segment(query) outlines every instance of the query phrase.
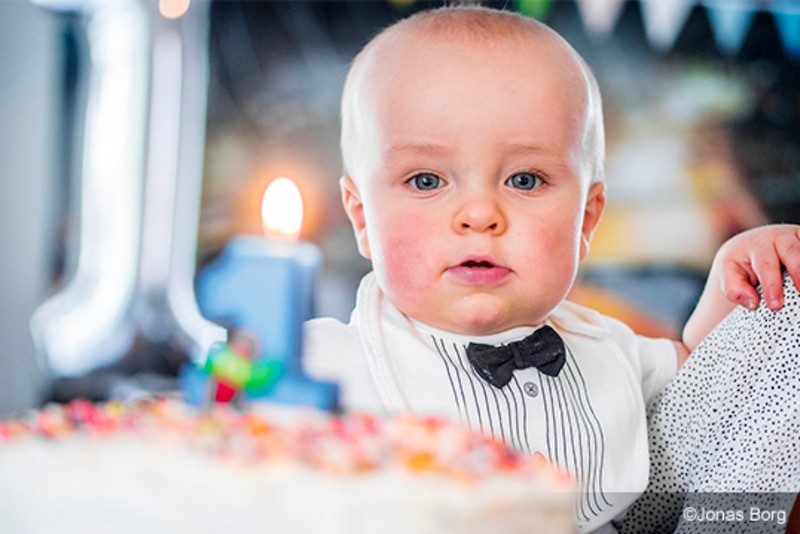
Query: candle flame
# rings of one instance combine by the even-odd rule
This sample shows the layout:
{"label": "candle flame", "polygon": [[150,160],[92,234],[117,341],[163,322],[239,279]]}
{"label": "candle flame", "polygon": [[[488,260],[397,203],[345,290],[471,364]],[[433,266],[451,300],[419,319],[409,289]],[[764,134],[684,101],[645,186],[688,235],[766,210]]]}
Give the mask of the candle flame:
{"label": "candle flame", "polygon": [[264,193],[261,210],[264,231],[268,236],[292,240],[299,238],[303,217],[303,208],[302,199],[298,188],[291,179],[280,177],[271,182]]}
{"label": "candle flame", "polygon": [[164,18],[173,19],[177,19],[184,15],[188,10],[190,6],[191,0],[159,0],[159,11]]}

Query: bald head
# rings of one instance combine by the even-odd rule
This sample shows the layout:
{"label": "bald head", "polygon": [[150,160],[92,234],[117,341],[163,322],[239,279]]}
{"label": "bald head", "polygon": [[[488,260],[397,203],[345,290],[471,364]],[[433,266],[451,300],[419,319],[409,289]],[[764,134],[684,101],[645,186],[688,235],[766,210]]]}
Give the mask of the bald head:
{"label": "bald head", "polygon": [[[510,45],[530,57],[559,70],[565,98],[571,98],[577,118],[581,123],[579,130],[583,172],[591,183],[603,180],[604,140],[601,99],[595,78],[586,64],[573,48],[554,31],[531,18],[510,12],[478,7],[447,7],[434,10],[422,12],[400,21],[381,32],[356,56],[347,78],[342,99],[342,117],[341,148],[346,173],[357,181],[361,181],[362,155],[369,152],[364,146],[373,140],[369,121],[365,116],[373,99],[391,81],[392,63],[406,57],[410,50],[418,52],[428,47],[460,45],[473,46],[483,51],[497,50],[500,55]],[[425,61],[424,52],[419,55],[419,61]]]}

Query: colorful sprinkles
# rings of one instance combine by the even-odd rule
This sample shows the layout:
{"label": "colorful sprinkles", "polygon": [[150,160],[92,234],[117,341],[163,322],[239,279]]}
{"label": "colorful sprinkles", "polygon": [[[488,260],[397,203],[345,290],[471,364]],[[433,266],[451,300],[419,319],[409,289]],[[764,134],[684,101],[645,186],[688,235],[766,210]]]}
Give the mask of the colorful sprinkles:
{"label": "colorful sprinkles", "polygon": [[547,472],[569,485],[569,475],[554,472],[543,458],[518,454],[499,442],[444,419],[432,417],[402,416],[386,419],[364,414],[341,416],[301,417],[284,421],[256,411],[239,411],[228,405],[216,405],[202,412],[170,399],[160,398],[129,404],[114,402],[99,404],[79,400],[63,405],[50,405],[24,418],[0,422],[0,443],[28,438],[58,441],[78,435],[102,437],[126,432],[135,439],[155,440],[179,437],[180,444],[228,460],[247,463],[274,462],[291,462],[334,474],[357,474],[389,468],[398,468],[415,473],[433,473],[465,481],[475,481],[500,474],[528,477]]}

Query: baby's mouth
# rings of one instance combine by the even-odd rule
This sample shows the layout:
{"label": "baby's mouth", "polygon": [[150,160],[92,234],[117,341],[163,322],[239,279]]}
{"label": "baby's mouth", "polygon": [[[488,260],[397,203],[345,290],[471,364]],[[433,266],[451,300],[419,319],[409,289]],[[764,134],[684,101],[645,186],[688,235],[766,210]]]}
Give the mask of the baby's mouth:
{"label": "baby's mouth", "polygon": [[460,266],[469,268],[486,269],[495,267],[495,264],[489,261],[482,260],[478,261],[472,260],[468,260],[461,263]]}
{"label": "baby's mouth", "polygon": [[494,263],[491,259],[485,258],[470,258],[448,269],[449,273],[459,281],[463,283],[483,285],[492,285],[500,282],[510,274],[511,270],[508,268]]}

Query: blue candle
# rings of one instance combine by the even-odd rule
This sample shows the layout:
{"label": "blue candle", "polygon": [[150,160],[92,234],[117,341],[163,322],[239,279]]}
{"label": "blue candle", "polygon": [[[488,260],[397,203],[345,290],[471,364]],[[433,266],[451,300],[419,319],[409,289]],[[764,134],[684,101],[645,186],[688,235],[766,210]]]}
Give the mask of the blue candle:
{"label": "blue candle", "polygon": [[[276,384],[265,391],[246,391],[247,396],[254,398],[266,398],[279,402],[308,405],[329,410],[337,408],[338,388],[336,384],[313,380],[304,373],[301,356],[302,350],[303,322],[313,316],[314,297],[321,257],[319,248],[310,243],[272,237],[240,236],[230,241],[221,254],[200,276],[198,282],[198,298],[200,309],[208,318],[229,328],[246,330],[255,336],[260,349],[255,362],[275,362],[283,366],[283,374]],[[276,180],[277,188],[270,187],[265,194],[263,214],[268,228],[269,206],[291,207],[292,202],[283,197],[270,199],[270,192],[286,184]],[[296,223],[296,234],[300,224]]]}

